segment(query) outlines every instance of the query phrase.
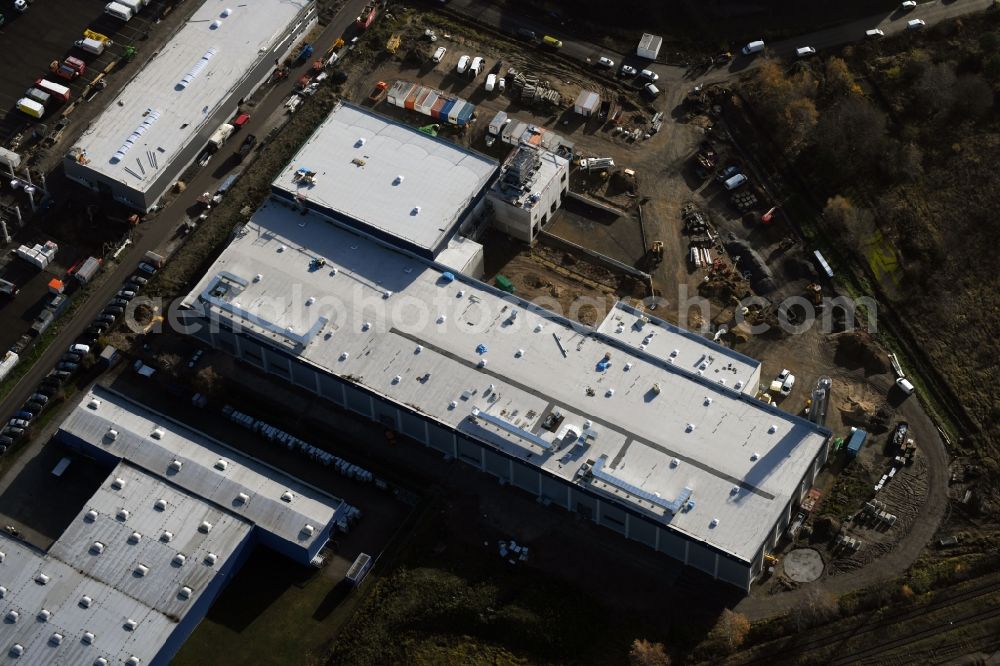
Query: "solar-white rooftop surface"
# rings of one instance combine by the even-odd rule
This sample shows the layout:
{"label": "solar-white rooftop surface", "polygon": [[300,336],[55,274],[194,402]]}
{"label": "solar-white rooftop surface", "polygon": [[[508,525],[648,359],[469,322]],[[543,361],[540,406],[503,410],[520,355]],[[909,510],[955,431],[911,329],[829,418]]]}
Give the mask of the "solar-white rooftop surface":
{"label": "solar-white rooftop surface", "polygon": [[[88,167],[141,191],[147,189],[174,158],[195,136],[229,96],[229,91],[242,80],[264,51],[268,50],[306,3],[299,0],[255,0],[251,3],[233,3],[226,0],[202,0],[202,4],[187,22],[158,53],[139,56],[145,59],[143,68],[82,134],[74,146],[86,151]],[[142,132],[130,145],[126,144],[133,132]],[[118,160],[113,157],[126,145],[126,151]],[[182,87],[182,79],[193,73],[189,83]]]}
{"label": "solar-white rooftop surface", "polygon": [[[555,321],[465,277],[449,283],[436,268],[309,216],[303,217],[271,202],[263,207],[217,260],[185,301],[194,304],[222,271],[244,278],[248,284],[239,296],[242,308],[255,309],[278,325],[304,331],[324,317],[330,321],[297,352],[304,361],[361,384],[394,401],[461,430],[467,430],[565,479],[573,480],[582,463],[606,455],[608,468],[625,482],[670,501],[688,487],[692,488],[695,509],[670,516],[623,493],[610,493],[615,500],[659,516],[674,529],[750,561],[826,441],[826,432],[799,418],[759,402],[713,380],[715,364],[731,363],[720,354],[701,376],[618,341]],[[525,437],[505,432],[480,418],[478,425],[468,419],[474,407],[550,441],[554,436],[539,428],[545,415],[556,410],[580,431],[588,419],[597,435],[582,456],[567,456],[567,449],[549,453]],[[310,265],[315,256],[327,260],[318,272]],[[610,364],[604,371],[597,366],[610,353]]]}
{"label": "solar-white rooftop surface", "polygon": [[[493,160],[356,106],[342,103],[327,117],[274,182],[274,186],[425,249],[434,249],[448,234],[457,218],[483,189],[498,166]],[[313,184],[293,180],[298,169],[307,169],[316,173]]]}
{"label": "solar-white rooftop surface", "polygon": [[[133,655],[149,665],[186,613],[196,605],[204,591],[252,528],[250,524],[223,512],[161,480],[123,463],[118,465],[46,554],[0,534],[0,584],[4,589],[0,599],[0,610],[6,619],[0,623],[0,663],[90,665],[102,656],[111,664],[122,664]],[[207,534],[196,530],[202,519],[212,521],[213,527]],[[10,651],[15,643],[25,648],[21,657],[13,658]],[[155,499],[165,499],[167,507],[163,512],[154,508]],[[117,517],[122,506],[129,507],[129,516],[123,520]],[[173,531],[173,539],[166,543],[160,536],[165,531]],[[139,563],[149,568],[143,576],[135,575]],[[192,590],[188,599],[182,599],[181,588],[186,586]],[[209,551],[217,556],[213,565],[204,560]],[[187,557],[181,565],[174,561],[179,552]],[[111,487],[117,478],[123,481],[120,488]],[[136,623],[132,628],[125,627],[129,619]],[[132,538],[133,531],[141,534],[138,540]],[[19,615],[12,622],[11,610]],[[84,633],[92,634],[89,644]]]}
{"label": "solar-white rooftop surface", "polygon": [[[330,523],[343,502],[296,481],[280,471],[253,460],[222,444],[141,406],[114,392],[94,386],[59,428],[165,479],[284,539],[305,549],[311,548],[316,539],[324,538],[322,528]],[[294,497],[288,503],[280,497],[289,489]],[[302,530],[307,523],[315,528],[311,535]],[[113,440],[107,435],[112,428],[119,433]],[[182,464],[179,470],[170,467],[175,460]],[[248,501],[239,500],[240,492],[249,495]],[[99,403],[95,410],[90,407],[96,397]]]}

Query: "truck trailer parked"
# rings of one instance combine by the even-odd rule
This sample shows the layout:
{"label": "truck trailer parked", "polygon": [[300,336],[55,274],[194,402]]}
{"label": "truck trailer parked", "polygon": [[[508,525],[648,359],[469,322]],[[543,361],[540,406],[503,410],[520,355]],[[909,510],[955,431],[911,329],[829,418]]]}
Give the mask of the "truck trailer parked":
{"label": "truck trailer parked", "polygon": [[18,110],[34,118],[42,118],[45,112],[45,108],[43,105],[32,99],[25,97],[18,100],[17,105]]}
{"label": "truck trailer parked", "polygon": [[227,123],[223,123],[211,136],[208,141],[208,150],[212,153],[218,151],[235,131],[235,127],[231,124]]}
{"label": "truck trailer parked", "polygon": [[63,85],[43,79],[39,79],[35,81],[35,88],[42,90],[51,96],[59,99],[64,102],[68,102],[71,97],[71,90],[67,87]]}
{"label": "truck trailer parked", "polygon": [[102,55],[106,48],[105,42],[89,38],[85,38],[74,42],[75,46],[85,52],[97,56]]}

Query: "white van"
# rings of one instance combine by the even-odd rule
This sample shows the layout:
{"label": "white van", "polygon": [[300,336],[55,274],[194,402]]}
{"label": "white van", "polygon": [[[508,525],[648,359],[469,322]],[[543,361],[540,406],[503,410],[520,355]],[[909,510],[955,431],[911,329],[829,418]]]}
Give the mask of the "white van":
{"label": "white van", "polygon": [[747,44],[742,50],[743,55],[752,55],[764,51],[765,45],[764,41],[760,40],[756,40],[758,41],[753,41]]}
{"label": "white van", "polygon": [[652,100],[659,96],[661,92],[655,84],[651,83],[647,83],[643,88],[643,92],[648,98]]}
{"label": "white van", "polygon": [[471,59],[469,55],[463,55],[460,59],[457,64],[457,74],[464,74],[467,70],[469,66]]}
{"label": "white van", "polygon": [[128,7],[117,2],[110,2],[105,7],[105,13],[113,17],[128,22],[133,16],[133,11]]}
{"label": "white van", "polygon": [[492,92],[496,86],[497,75],[491,72],[487,77],[485,84],[485,88],[487,92]]}
{"label": "white van", "polygon": [[138,14],[144,6],[143,0],[115,0],[117,3],[129,8],[134,16]]}
{"label": "white van", "polygon": [[866,30],[865,35],[867,39],[880,39],[884,37],[884,32],[880,29],[874,29]]}
{"label": "white van", "polygon": [[896,380],[896,386],[908,396],[913,395],[915,388],[913,384],[903,377],[901,377]]}
{"label": "white van", "polygon": [[446,47],[442,46],[435,51],[432,57],[433,62],[440,63],[444,57],[447,51]]}
{"label": "white van", "polygon": [[485,64],[485,59],[478,56],[473,59],[471,64],[469,70],[473,77],[476,77],[480,75],[482,71]]}
{"label": "white van", "polygon": [[725,188],[730,191],[734,190],[746,183],[749,179],[744,174],[738,173],[725,181],[724,184]]}

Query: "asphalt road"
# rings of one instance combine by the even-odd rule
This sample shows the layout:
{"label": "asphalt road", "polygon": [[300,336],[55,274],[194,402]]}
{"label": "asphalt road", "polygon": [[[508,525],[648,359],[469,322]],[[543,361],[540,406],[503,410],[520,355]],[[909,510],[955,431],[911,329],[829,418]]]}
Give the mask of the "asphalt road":
{"label": "asphalt road", "polygon": [[[212,158],[187,185],[187,189],[151,219],[134,232],[131,245],[120,256],[119,265],[90,297],[75,313],[72,321],[65,322],[53,341],[33,366],[0,402],[0,416],[6,420],[12,417],[57,363],[59,358],[77,339],[103,309],[132,273],[147,251],[159,248],[174,235],[181,222],[185,219],[185,211],[196,203],[197,198],[203,191],[214,190],[221,178],[213,177],[213,172],[236,153],[241,142],[234,140]],[[273,88],[255,109],[250,121],[241,134],[256,133],[293,90],[298,75],[294,73]],[[316,51],[321,54],[344,32],[365,5],[365,0],[349,0],[333,20],[313,43]]]}
{"label": "asphalt road", "polygon": [[[935,0],[919,4],[913,11],[905,12],[898,9],[888,14],[883,13],[834,27],[768,45],[767,53],[784,57],[793,56],[796,48],[810,45],[819,50],[865,40],[865,30],[879,28],[888,36],[905,31],[907,21],[918,18],[925,21],[928,28],[940,21],[987,9],[993,5],[994,0]],[[562,55],[584,61],[593,61],[602,56],[613,58],[617,69],[623,63],[648,67],[667,80],[674,81],[684,79],[687,72],[684,68],[648,62],[637,58],[634,53],[622,54],[576,38],[563,32],[561,28],[547,24],[543,15],[529,16],[477,0],[451,0],[447,6],[450,11],[466,15],[470,19],[513,35],[518,28],[529,28],[539,36],[550,35],[563,41]],[[714,70],[700,79],[707,82],[723,80],[755,66],[759,58],[737,55],[728,69]],[[760,39],[761,35],[747,35],[747,42]],[[734,54],[738,54],[737,48],[734,44]]]}

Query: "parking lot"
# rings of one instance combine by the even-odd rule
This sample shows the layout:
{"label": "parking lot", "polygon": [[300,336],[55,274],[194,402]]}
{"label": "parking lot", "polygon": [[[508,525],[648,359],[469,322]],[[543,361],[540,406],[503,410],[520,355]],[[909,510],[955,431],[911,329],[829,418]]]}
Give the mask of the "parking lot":
{"label": "parking lot", "polygon": [[[45,0],[45,3],[34,3],[22,14],[13,9],[12,3],[6,1],[0,10],[7,19],[0,31],[5,48],[5,64],[0,73],[0,107],[3,111],[0,123],[0,138],[5,142],[34,124],[35,120],[16,109],[17,102],[36,79],[45,77],[70,88],[75,100],[88,82],[123,52],[127,45],[140,43],[148,37],[156,19],[170,3],[163,0],[154,1],[139,14],[126,23],[103,14],[103,3],[77,0]],[[84,30],[88,28],[111,38],[116,43],[99,56],[94,56],[74,47],[74,41],[82,39]],[[71,81],[57,77],[49,71],[49,64],[56,60],[62,61],[69,54],[86,61],[87,72]],[[62,108],[51,102],[41,122],[54,123],[61,116]]]}

